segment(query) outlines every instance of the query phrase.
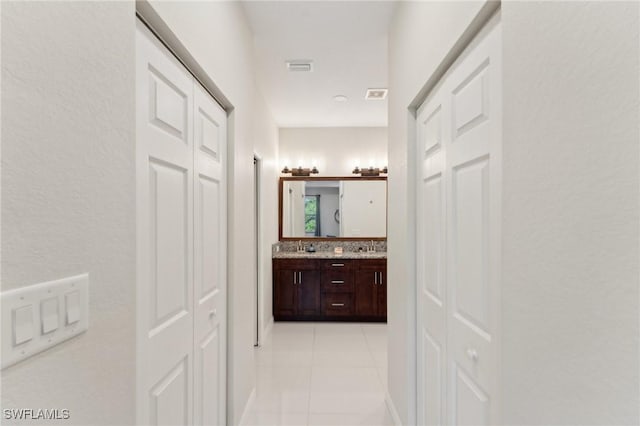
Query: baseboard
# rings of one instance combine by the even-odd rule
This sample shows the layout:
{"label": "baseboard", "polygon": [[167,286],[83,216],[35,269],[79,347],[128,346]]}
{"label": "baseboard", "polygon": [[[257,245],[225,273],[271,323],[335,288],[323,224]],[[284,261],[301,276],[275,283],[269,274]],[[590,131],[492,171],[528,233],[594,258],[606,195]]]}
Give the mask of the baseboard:
{"label": "baseboard", "polygon": [[247,413],[249,408],[253,403],[256,397],[256,387],[254,387],[247,401],[243,410],[243,412],[238,423],[238,425],[244,425],[246,420]]}
{"label": "baseboard", "polygon": [[391,415],[394,425],[398,426],[402,426],[402,422],[395,406],[388,391],[387,390],[385,397],[385,401]]}

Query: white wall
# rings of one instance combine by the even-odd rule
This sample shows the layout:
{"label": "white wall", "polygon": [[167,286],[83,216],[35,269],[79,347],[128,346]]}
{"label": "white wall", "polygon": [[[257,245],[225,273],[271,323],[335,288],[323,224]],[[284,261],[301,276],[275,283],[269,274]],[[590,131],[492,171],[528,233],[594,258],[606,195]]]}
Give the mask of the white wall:
{"label": "white wall", "polygon": [[507,2],[503,4],[504,73],[504,151],[503,301],[502,305],[504,424],[556,425],[583,424],[613,425],[640,424],[639,369],[639,270],[638,265],[639,177],[639,4],[602,2]]}
{"label": "white wall", "polygon": [[413,118],[408,108],[415,97],[483,5],[483,1],[471,2],[399,2],[395,16],[391,23],[389,39],[389,136],[388,219],[388,279],[389,287],[388,300],[389,352],[388,389],[391,400],[404,424],[415,424],[415,308],[415,225],[414,184],[415,168],[413,140]]}
{"label": "white wall", "polygon": [[2,2],[2,278],[2,291],[85,272],[90,273],[90,324],[88,332],[1,372],[2,408],[68,408],[72,417],[64,424],[132,424],[135,419],[135,173],[134,163],[135,131],[134,6],[133,2],[56,3]]}
{"label": "white wall", "polygon": [[261,250],[264,256],[262,264],[263,286],[271,287],[267,269],[271,255],[270,244],[277,240],[277,212],[271,200],[277,200],[276,168],[277,136],[274,123],[257,89],[254,78],[253,40],[240,2],[182,2],[152,1],[152,6],[235,108],[230,117],[229,127],[231,140],[229,164],[229,296],[229,349],[228,368],[229,390],[228,394],[230,425],[238,422],[255,383],[254,343],[255,314],[248,307],[255,306],[255,285],[257,272],[253,255],[255,251],[255,225],[250,212],[254,212],[253,165],[254,150],[262,156],[265,172],[262,199],[267,202],[262,220],[266,232]]}
{"label": "white wall", "polygon": [[280,170],[286,165],[290,168],[299,166],[306,167],[317,166],[320,172],[317,176],[352,176],[352,171],[358,162],[361,167],[383,167],[387,165],[387,128],[381,127],[360,127],[348,128],[281,128],[279,139],[279,160]]}

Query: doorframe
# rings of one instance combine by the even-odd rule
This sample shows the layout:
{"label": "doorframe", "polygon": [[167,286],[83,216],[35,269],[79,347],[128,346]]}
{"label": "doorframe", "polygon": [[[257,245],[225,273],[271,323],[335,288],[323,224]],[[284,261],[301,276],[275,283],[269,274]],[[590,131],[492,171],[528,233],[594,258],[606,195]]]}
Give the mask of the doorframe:
{"label": "doorframe", "polygon": [[263,263],[263,255],[262,244],[264,240],[263,231],[263,217],[260,213],[263,204],[262,193],[263,157],[256,151],[253,152],[254,166],[254,179],[253,183],[254,193],[254,214],[256,254],[256,277],[255,296],[256,306],[255,313],[256,317],[255,321],[254,342],[254,346],[258,347],[262,344],[261,340],[264,335],[263,313],[264,309],[264,293],[263,289],[264,283],[264,277],[262,271]]}

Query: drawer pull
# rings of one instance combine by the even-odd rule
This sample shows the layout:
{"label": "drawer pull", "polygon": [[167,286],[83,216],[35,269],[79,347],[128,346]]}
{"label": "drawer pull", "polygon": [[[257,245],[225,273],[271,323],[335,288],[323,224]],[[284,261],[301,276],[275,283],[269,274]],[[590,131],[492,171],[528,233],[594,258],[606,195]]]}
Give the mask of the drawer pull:
{"label": "drawer pull", "polygon": [[331,306],[334,307],[342,307],[346,305],[343,303],[332,303]]}
{"label": "drawer pull", "polygon": [[331,283],[334,284],[344,284],[344,281],[342,280],[332,280]]}
{"label": "drawer pull", "polygon": [[332,263],[332,267],[344,267],[344,264],[342,263]]}

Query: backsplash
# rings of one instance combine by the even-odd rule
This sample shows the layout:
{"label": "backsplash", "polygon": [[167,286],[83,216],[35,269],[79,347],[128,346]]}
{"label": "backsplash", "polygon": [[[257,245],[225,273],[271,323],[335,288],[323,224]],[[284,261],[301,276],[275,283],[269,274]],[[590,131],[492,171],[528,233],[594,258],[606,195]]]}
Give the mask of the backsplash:
{"label": "backsplash", "polygon": [[[317,252],[333,252],[335,247],[342,247],[344,252],[358,252],[361,247],[364,252],[371,243],[371,240],[360,240],[338,241],[312,241],[306,240],[302,242],[305,247],[313,244]],[[281,241],[272,245],[272,252],[282,251],[285,252],[295,252],[298,245],[298,241]],[[387,240],[381,241],[373,241],[374,246],[376,251],[382,252],[386,252],[387,248]]]}

